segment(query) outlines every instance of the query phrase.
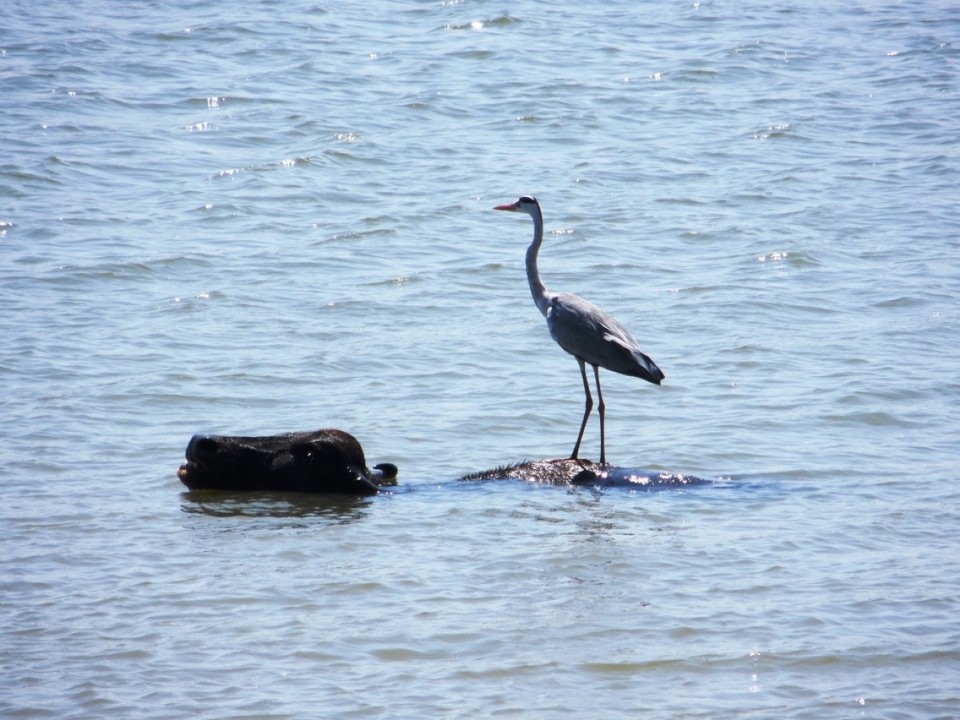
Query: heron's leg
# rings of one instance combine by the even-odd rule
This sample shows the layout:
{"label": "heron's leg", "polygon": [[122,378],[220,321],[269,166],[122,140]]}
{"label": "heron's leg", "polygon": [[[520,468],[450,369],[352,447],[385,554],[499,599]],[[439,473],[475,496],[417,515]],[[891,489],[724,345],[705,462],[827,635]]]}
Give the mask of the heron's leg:
{"label": "heron's leg", "polygon": [[593,403],[585,368],[585,362],[577,356],[577,360],[580,368],[585,394],[585,409],[578,437],[570,459],[577,459],[579,450],[589,416],[593,406]]}
{"label": "heron's leg", "polygon": [[601,445],[600,462],[601,466],[605,464],[605,428],[604,423],[605,409],[605,405],[603,400],[599,377],[599,369],[597,365],[593,365],[598,395],[598,409],[600,421],[600,441]]}

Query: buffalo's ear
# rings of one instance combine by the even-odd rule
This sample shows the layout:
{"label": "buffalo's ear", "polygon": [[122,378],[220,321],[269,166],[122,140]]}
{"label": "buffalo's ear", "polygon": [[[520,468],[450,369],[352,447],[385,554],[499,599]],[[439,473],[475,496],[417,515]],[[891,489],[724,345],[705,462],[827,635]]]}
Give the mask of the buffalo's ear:
{"label": "buffalo's ear", "polygon": [[398,483],[397,478],[399,472],[397,466],[391,463],[379,463],[374,466],[374,475],[371,479],[379,486],[391,485],[395,487]]}

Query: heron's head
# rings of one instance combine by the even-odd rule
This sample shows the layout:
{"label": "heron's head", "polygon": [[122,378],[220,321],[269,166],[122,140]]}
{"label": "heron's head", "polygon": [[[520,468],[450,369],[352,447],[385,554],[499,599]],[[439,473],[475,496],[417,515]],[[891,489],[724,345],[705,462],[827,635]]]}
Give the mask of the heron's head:
{"label": "heron's head", "polygon": [[500,210],[518,212],[524,212],[532,216],[539,210],[539,205],[537,199],[531,196],[521,196],[517,201],[496,206],[494,210]]}

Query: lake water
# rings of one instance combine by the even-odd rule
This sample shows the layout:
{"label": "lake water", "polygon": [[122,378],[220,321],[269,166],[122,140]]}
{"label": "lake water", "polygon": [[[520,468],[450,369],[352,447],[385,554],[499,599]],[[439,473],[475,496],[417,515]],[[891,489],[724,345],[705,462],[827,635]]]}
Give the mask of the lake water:
{"label": "lake water", "polygon": [[[0,456],[0,716],[14,718],[614,718],[946,718],[960,715],[960,8],[953,2],[449,2],[10,2],[0,8],[0,375],[4,432]],[[522,259],[532,231],[528,217],[491,211],[523,193],[539,196],[547,229],[540,265],[548,288],[580,293],[623,320],[667,375],[663,387],[603,372],[610,461],[717,478],[715,485],[651,492],[535,487],[512,481],[458,485],[458,475],[514,461],[569,454],[584,406],[577,363],[554,344],[529,296]],[[337,426],[358,436],[370,461],[399,464],[401,487],[372,499],[188,494],[174,473],[192,433],[259,434]],[[595,415],[580,454],[600,455]]]}

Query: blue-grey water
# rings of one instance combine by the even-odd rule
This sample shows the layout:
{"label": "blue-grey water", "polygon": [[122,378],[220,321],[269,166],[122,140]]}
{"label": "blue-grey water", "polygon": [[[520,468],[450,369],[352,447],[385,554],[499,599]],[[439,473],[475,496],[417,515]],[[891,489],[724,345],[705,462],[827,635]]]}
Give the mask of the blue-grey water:
{"label": "blue-grey water", "polygon": [[[960,714],[960,8],[933,0],[830,2],[314,2],[6,1],[0,9],[0,483],[0,716],[12,718],[863,718],[949,718]],[[458,475],[512,461],[569,454],[584,403],[576,362],[553,343],[529,295],[523,264],[530,219],[490,209],[523,193],[538,195],[547,221],[541,268],[548,288],[577,292],[616,314],[667,374],[663,387],[604,372],[609,460],[717,478],[712,486],[653,492],[453,483]],[[370,461],[399,464],[401,487],[370,499],[188,494],[174,473],[194,432],[258,434],[339,426],[360,438]],[[581,455],[600,454],[595,415]]]}

